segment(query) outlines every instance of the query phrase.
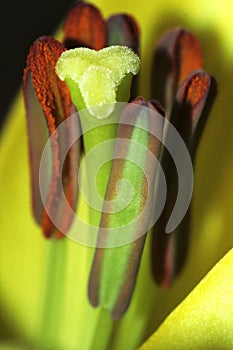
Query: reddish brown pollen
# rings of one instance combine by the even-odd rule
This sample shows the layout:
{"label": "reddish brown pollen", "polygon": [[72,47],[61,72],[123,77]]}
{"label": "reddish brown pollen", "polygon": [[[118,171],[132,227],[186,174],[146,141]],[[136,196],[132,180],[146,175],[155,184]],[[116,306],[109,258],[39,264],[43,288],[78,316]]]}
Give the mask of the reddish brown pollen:
{"label": "reddish brown pollen", "polygon": [[[70,94],[66,84],[59,79],[55,71],[56,62],[62,53],[66,50],[63,45],[51,37],[44,36],[35,41],[30,50],[27,60],[27,65],[24,72],[24,95],[26,104],[29,139],[31,176],[32,188],[34,189],[33,200],[34,215],[41,226],[46,237],[54,236],[59,237],[64,235],[53,225],[46,211],[55,212],[63,205],[61,201],[59,186],[62,181],[66,185],[64,190],[68,202],[73,209],[76,204],[76,199],[77,189],[73,189],[73,181],[71,173],[72,168],[71,161],[71,154],[73,150],[69,150],[63,169],[60,158],[62,142],[56,129],[63,121],[71,115],[72,104]],[[46,203],[46,210],[41,203],[41,208],[38,209],[37,201],[40,201],[39,180],[39,172],[40,160],[47,140],[45,139],[41,144],[40,139],[46,132],[49,136],[54,135],[51,139],[51,149],[52,157],[51,176]],[[35,94],[39,105],[43,113],[37,111],[30,107],[33,98],[32,94]],[[67,229],[70,218],[64,214],[63,225],[63,233]],[[40,118],[45,118],[44,130],[38,129],[38,134],[36,130],[38,122],[41,126]],[[32,84],[33,88],[29,93],[29,84]],[[67,130],[67,136],[69,136],[69,130]],[[30,123],[33,118],[34,124]]]}
{"label": "reddish brown pollen", "polygon": [[195,106],[201,99],[206,93],[209,87],[210,81],[209,77],[206,75],[196,75],[192,80],[187,92],[187,101],[189,101],[192,106]]}

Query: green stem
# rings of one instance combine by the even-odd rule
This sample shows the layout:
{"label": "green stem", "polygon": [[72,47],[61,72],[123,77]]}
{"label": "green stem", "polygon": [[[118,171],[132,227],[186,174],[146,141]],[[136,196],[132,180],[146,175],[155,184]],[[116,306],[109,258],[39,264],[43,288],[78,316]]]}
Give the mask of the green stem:
{"label": "green stem", "polygon": [[64,298],[65,275],[66,263],[66,238],[62,238],[64,239],[58,240],[53,239],[47,242],[47,246],[45,272],[45,280],[44,285],[45,287],[43,299],[42,304],[43,302],[38,342],[37,348],[42,350],[49,349],[57,349],[57,336],[59,333],[61,318],[60,316],[61,314]]}
{"label": "green stem", "polygon": [[[87,196],[90,200],[89,213],[89,219],[90,224],[96,227],[99,227],[101,217],[102,213],[102,205],[98,205],[98,210],[92,208],[92,202],[95,198],[92,193],[95,188],[101,198],[102,204],[104,199],[107,186],[109,179],[111,168],[111,160],[113,155],[114,149],[114,141],[107,144],[109,145],[104,145],[105,141],[111,140],[115,140],[116,136],[117,128],[117,124],[110,124],[97,127],[89,131],[84,136],[84,141],[85,151],[87,155],[96,147],[100,146],[102,151],[106,154],[107,152],[109,161],[105,164],[98,152],[93,151],[93,156],[87,162],[87,179],[89,186]],[[96,153],[98,157],[99,155],[97,163],[95,161]],[[100,169],[97,169],[99,163],[101,165]]]}
{"label": "green stem", "polygon": [[112,334],[113,330],[113,321],[111,320],[109,311],[105,309],[99,309],[99,314],[97,319],[97,323],[95,328],[95,332],[92,337],[92,346],[90,350],[103,349],[109,349],[110,338]]}
{"label": "green stem", "polygon": [[[111,319],[108,311],[103,309],[99,309],[97,316],[95,320],[95,327],[93,333],[88,335],[91,337],[91,345],[90,349],[108,349],[108,345],[113,329],[113,323]],[[116,138],[117,124],[107,124],[105,125],[99,126],[87,132],[84,136],[84,143],[86,154],[92,150],[95,147],[106,141]],[[108,162],[100,171],[101,175],[97,177],[95,185],[93,182],[92,174],[96,172],[95,164],[92,162],[87,162],[87,181],[89,190],[91,186],[96,186],[97,191],[104,201],[104,197],[109,178],[111,167],[111,162]],[[89,212],[89,223],[94,226],[99,227],[101,217],[102,213],[102,206],[100,207],[100,211],[96,210],[89,206],[88,210]],[[113,154],[114,147],[112,142],[112,147],[108,148],[108,153]],[[82,125],[88,121],[82,121],[81,119]],[[89,192],[86,197],[91,196]]]}

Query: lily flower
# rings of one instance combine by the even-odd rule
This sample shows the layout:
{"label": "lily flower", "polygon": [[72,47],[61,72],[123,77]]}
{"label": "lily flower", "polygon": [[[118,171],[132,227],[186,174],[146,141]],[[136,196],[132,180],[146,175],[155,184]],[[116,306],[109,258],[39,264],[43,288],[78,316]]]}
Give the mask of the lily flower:
{"label": "lily flower", "polygon": [[[0,256],[1,300],[1,348],[6,349],[167,349],[229,349],[233,347],[232,287],[233,279],[232,196],[232,142],[231,94],[232,58],[230,28],[229,9],[214,2],[211,11],[205,2],[182,3],[182,17],[175,14],[181,5],[171,0],[156,8],[153,2],[115,4],[100,0],[91,5],[79,3],[68,13],[61,42],[49,37],[38,38],[30,51],[24,77],[24,97],[26,102],[27,126],[22,91],[14,103],[2,134],[1,191],[4,202],[1,212],[2,229],[0,237],[2,250]],[[165,147],[169,144],[169,121],[177,128],[195,166],[193,199],[182,224],[165,233],[175,203],[178,185],[173,177],[174,166]],[[151,206],[132,231],[136,238],[127,244],[106,248],[107,237],[114,225],[133,218],[144,204],[144,188],[153,189],[157,178],[159,189],[163,173],[150,164],[149,152],[160,158],[167,183],[167,200],[161,216],[149,232],[149,223],[144,236],[137,236],[141,224],[149,221]],[[110,147],[115,157],[110,165],[105,166],[97,182],[98,189],[105,198],[102,214],[90,209],[80,194],[77,175],[80,167],[84,175],[84,189],[92,180],[93,159],[82,168],[82,157],[100,143],[116,137],[118,141]],[[75,218],[67,209],[64,199],[84,220],[99,228],[98,248],[77,243],[74,236],[68,237]],[[121,178],[132,181],[136,196],[128,208],[117,212],[116,185]],[[127,161],[133,144],[139,141],[145,147],[136,154],[150,174],[147,183],[136,167]],[[39,184],[40,161],[50,135],[51,146],[45,179],[45,202],[41,196]],[[74,128],[85,129],[93,119],[95,127],[84,133],[82,142],[76,140],[69,149],[62,169],[60,155],[72,137]],[[114,119],[111,125],[104,123],[114,112],[116,102],[126,101],[134,101],[126,106],[120,103],[119,120]],[[59,127],[77,109],[76,124],[65,124],[65,138],[60,138]],[[154,114],[163,121],[156,125],[157,137],[151,135]],[[211,70],[211,75],[203,70],[201,46],[204,50],[205,69]],[[218,82],[218,97],[212,107],[216,92],[213,74]],[[224,41],[218,43],[216,33],[224,32]],[[131,78],[138,70],[141,61],[140,78]],[[149,129],[141,129],[141,119],[149,125]],[[124,182],[118,194],[124,197]],[[121,139],[127,139],[126,147],[122,147]],[[60,183],[63,183],[65,198],[61,193]],[[147,101],[138,95],[155,99]],[[143,38],[139,46],[139,30]],[[211,26],[216,32],[208,33]],[[125,119],[129,125],[123,128]]]}

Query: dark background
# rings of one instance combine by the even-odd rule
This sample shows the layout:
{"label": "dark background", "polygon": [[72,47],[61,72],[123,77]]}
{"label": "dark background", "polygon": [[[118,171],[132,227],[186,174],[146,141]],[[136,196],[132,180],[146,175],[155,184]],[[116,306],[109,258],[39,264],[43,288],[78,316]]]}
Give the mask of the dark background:
{"label": "dark background", "polygon": [[50,35],[57,27],[66,14],[68,10],[74,2],[74,0],[62,0],[18,1],[14,2],[9,0],[4,2],[4,6],[1,7],[0,14],[0,34],[1,32],[0,59],[1,72],[0,81],[0,129],[3,125],[6,113],[14,97],[20,86],[24,67],[29,48],[33,41],[38,37],[42,35]]}

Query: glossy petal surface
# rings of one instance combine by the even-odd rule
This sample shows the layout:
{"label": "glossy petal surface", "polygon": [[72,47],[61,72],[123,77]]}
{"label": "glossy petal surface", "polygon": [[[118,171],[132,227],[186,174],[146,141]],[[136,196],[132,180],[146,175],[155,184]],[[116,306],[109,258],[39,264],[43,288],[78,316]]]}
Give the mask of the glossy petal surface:
{"label": "glossy petal surface", "polygon": [[156,332],[139,350],[153,350],[157,349],[164,350],[168,350],[172,349],[177,350],[183,349],[192,350],[198,349],[202,350],[215,349],[223,350],[232,349],[233,345],[233,319],[232,315],[233,305],[233,250],[230,250],[217,264],[197,286],[179,306],[173,311]]}

